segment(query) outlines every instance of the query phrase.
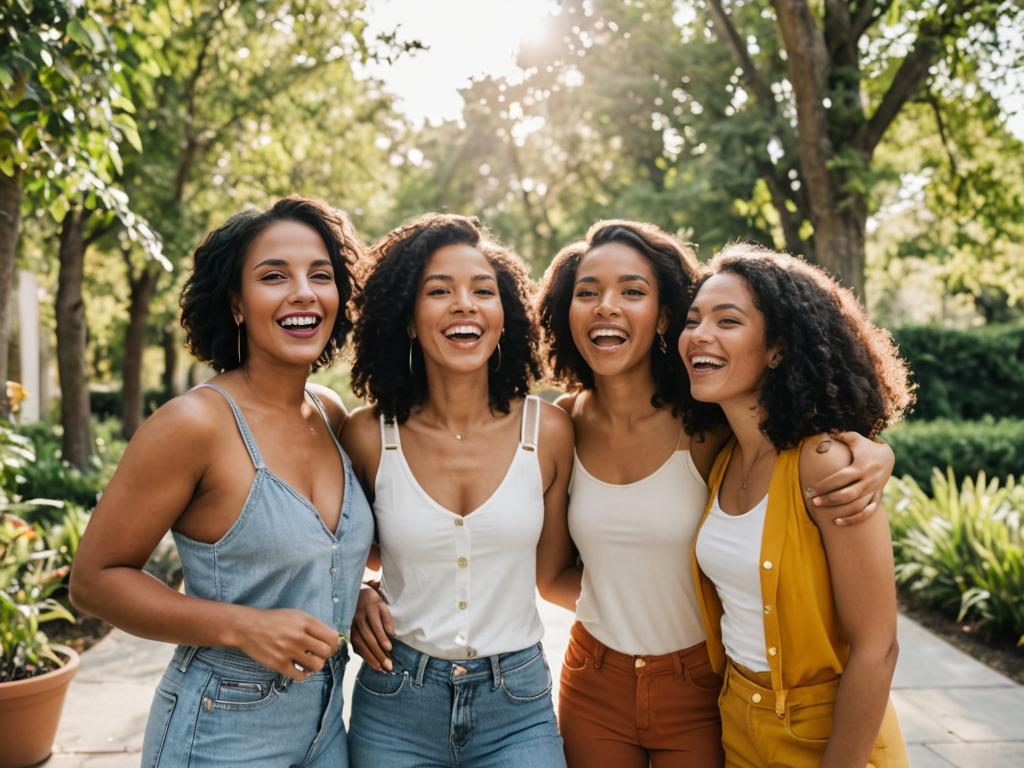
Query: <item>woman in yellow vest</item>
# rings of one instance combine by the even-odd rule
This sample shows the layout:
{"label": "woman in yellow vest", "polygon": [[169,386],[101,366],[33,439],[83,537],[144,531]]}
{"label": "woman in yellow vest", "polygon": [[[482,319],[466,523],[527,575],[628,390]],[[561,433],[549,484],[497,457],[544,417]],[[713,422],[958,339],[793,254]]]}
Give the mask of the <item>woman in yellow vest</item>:
{"label": "woman in yellow vest", "polygon": [[693,568],[712,666],[726,677],[720,700],[726,765],[743,767],[862,766],[907,766],[907,754],[888,694],[897,656],[895,587],[888,520],[877,514],[859,526],[833,526],[804,493],[822,478],[851,463],[849,449],[826,434],[833,430],[855,430],[870,437],[899,419],[912,401],[906,368],[888,334],[871,325],[853,294],[802,260],[753,246],[735,245],[717,255],[691,306],[679,344],[696,400],[718,403],[735,436],[717,458],[710,477],[710,498],[694,545]]}

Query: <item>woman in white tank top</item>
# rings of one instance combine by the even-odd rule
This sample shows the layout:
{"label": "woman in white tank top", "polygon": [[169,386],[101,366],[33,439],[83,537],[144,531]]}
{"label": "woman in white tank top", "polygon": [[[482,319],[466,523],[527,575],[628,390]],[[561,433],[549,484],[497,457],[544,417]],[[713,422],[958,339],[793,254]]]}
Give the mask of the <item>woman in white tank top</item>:
{"label": "woman in white tank top", "polygon": [[539,643],[543,630],[536,607],[536,588],[549,599],[564,600],[577,589],[573,553],[566,524],[567,487],[572,468],[572,424],[562,411],[526,394],[539,371],[536,328],[531,315],[528,277],[522,261],[493,242],[474,218],[430,213],[384,237],[371,251],[374,262],[358,302],[353,389],[374,404],[352,414],[341,436],[374,509],[382,570],[379,592],[364,590],[353,626],[353,647],[366,661],[357,678],[350,727],[350,754],[353,767],[454,766],[564,766],[563,750],[553,712],[550,674]]}
{"label": "woman in white tank top", "polygon": [[[709,665],[687,554],[707,500],[706,477],[725,436],[720,411],[694,401],[676,343],[684,324],[692,287],[700,269],[693,250],[653,225],[623,220],[596,223],[584,241],[563,248],[546,272],[540,298],[540,316],[553,373],[571,392],[558,401],[574,421],[576,446],[568,514],[570,531],[583,563],[580,592],[560,604],[578,613],[563,666],[559,702],[559,720],[570,768],[722,765],[717,699],[721,682]],[[818,492],[850,486],[822,501],[836,505],[836,515],[861,513],[879,491],[892,466],[890,450],[852,434],[847,438],[860,458],[852,471],[826,481]]]}

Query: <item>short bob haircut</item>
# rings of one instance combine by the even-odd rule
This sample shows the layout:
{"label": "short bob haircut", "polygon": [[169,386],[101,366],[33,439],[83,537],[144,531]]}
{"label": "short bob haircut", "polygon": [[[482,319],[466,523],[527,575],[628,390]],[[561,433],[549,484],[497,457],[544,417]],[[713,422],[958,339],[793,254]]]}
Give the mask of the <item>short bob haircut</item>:
{"label": "short bob haircut", "polygon": [[675,414],[681,415],[688,432],[699,433],[725,423],[719,408],[695,401],[691,396],[688,377],[677,349],[677,342],[684,325],[694,289],[702,270],[694,249],[653,224],[627,220],[606,220],[597,222],[589,229],[584,240],[571,244],[560,251],[549,266],[542,281],[539,299],[539,314],[547,358],[554,382],[567,391],[592,390],[595,386],[594,374],[573,341],[569,320],[569,311],[574,295],[577,270],[584,257],[593,249],[609,243],[617,243],[630,247],[648,260],[656,277],[660,309],[667,311],[668,322],[664,336],[667,346],[664,352],[656,342],[651,349],[651,367],[656,386],[651,402],[654,407],[671,406]]}
{"label": "short bob haircut", "polygon": [[414,408],[424,403],[429,392],[420,346],[407,335],[423,273],[431,256],[442,247],[464,243],[480,250],[496,272],[498,288],[504,314],[504,329],[500,357],[492,355],[489,371],[489,400],[491,409],[508,414],[512,399],[527,396],[531,383],[539,377],[538,334],[531,313],[531,284],[523,261],[493,240],[476,218],[430,212],[392,231],[370,248],[370,265],[363,291],[355,298],[358,317],[354,335],[353,393],[374,403],[379,413],[402,424]]}
{"label": "short bob haircut", "polygon": [[[329,255],[339,296],[339,309],[328,343],[313,366],[313,370],[330,365],[340,353],[352,328],[350,301],[359,289],[354,273],[365,256],[364,249],[347,217],[319,200],[294,195],[282,199],[266,211],[248,210],[235,214],[219,227],[211,232],[195,251],[193,269],[184,286],[180,300],[181,313],[180,322],[185,331],[187,345],[195,357],[222,373],[243,365],[248,355],[247,339],[241,328],[236,328],[230,302],[240,292],[242,268],[253,241],[275,222],[292,221],[307,225],[320,236]],[[241,332],[241,361],[238,355]]]}
{"label": "short bob haircut", "polygon": [[736,244],[719,251],[710,265],[713,274],[730,273],[742,278],[751,292],[756,307],[764,315],[766,348],[778,345],[782,351],[779,366],[766,369],[759,400],[766,414],[760,428],[779,451],[796,446],[802,439],[833,430],[852,431],[874,438],[881,430],[898,422],[915,399],[907,367],[889,333],[872,325],[856,297],[822,270],[799,258],[750,244]]}

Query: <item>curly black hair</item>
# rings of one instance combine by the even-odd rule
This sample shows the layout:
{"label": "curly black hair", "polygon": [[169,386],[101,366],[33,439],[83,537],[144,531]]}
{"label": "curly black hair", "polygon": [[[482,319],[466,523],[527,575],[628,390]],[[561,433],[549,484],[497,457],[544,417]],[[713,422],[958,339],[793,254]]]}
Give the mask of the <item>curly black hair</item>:
{"label": "curly black hair", "polygon": [[778,450],[794,447],[804,438],[833,430],[850,430],[871,437],[900,420],[915,399],[907,367],[889,333],[872,325],[858,299],[821,269],[797,257],[749,244],[736,244],[719,251],[710,264],[712,273],[731,273],[741,277],[750,289],[756,307],[764,315],[766,348],[778,345],[782,351],[778,367],[766,369],[759,399],[766,416],[760,428]]}
{"label": "curly black hair", "polygon": [[569,320],[569,312],[574,293],[577,270],[588,251],[608,243],[623,244],[638,252],[649,261],[657,280],[660,309],[667,310],[668,322],[664,336],[670,343],[664,352],[657,343],[651,349],[651,369],[657,388],[650,402],[656,409],[670,404],[674,413],[681,414],[687,430],[692,435],[725,423],[719,408],[693,400],[687,374],[676,348],[676,341],[683,329],[695,286],[703,271],[694,249],[653,224],[627,220],[604,220],[593,225],[582,240],[565,247],[555,257],[546,271],[541,284],[538,307],[546,354],[554,382],[568,391],[591,390],[595,387],[594,374],[573,341]]}
{"label": "curly black hair", "polygon": [[[370,248],[370,267],[362,292],[355,298],[358,317],[353,338],[352,392],[373,402],[379,413],[403,423],[413,408],[424,403],[429,392],[421,351],[407,333],[425,267],[433,254],[446,245],[465,244],[479,249],[494,269],[505,319],[499,370],[489,370],[489,402],[492,409],[508,414],[512,399],[527,396],[531,383],[539,377],[538,334],[531,312],[531,283],[523,260],[496,242],[476,218],[430,212],[390,232]],[[414,355],[410,371],[410,349]]]}
{"label": "curly black hair", "polygon": [[235,214],[222,225],[210,232],[194,253],[192,270],[182,290],[180,323],[186,334],[186,344],[195,357],[222,373],[243,365],[248,355],[246,336],[242,334],[242,360],[238,356],[239,334],[232,315],[231,300],[240,292],[242,268],[253,241],[274,222],[295,221],[309,226],[320,236],[329,255],[340,300],[339,309],[328,343],[313,366],[313,370],[330,365],[340,353],[353,326],[350,301],[359,288],[355,273],[365,256],[365,250],[347,217],[319,200],[294,195],[281,199],[266,211],[248,210]]}

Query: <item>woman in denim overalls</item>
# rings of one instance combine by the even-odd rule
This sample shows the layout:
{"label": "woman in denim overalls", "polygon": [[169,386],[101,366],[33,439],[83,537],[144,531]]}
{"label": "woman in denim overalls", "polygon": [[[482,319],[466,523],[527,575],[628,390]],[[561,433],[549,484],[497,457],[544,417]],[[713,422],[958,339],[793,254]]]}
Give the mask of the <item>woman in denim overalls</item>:
{"label": "woman in denim overalls", "polygon": [[[182,297],[182,321],[192,353],[221,372],[213,380],[166,404],[134,436],[84,535],[72,572],[72,599],[78,607],[138,635],[179,645],[154,696],[141,755],[143,766],[347,766],[341,692],[347,637],[373,529],[370,509],[335,436],[347,413],[337,395],[322,387],[306,386],[310,368],[330,364],[352,328],[347,309],[354,283],[350,272],[362,251],[346,218],[317,201],[291,196],[264,212],[242,212],[211,233],[195,253],[195,263]],[[170,528],[177,544],[185,574],[184,596],[141,571],[149,555]]]}

